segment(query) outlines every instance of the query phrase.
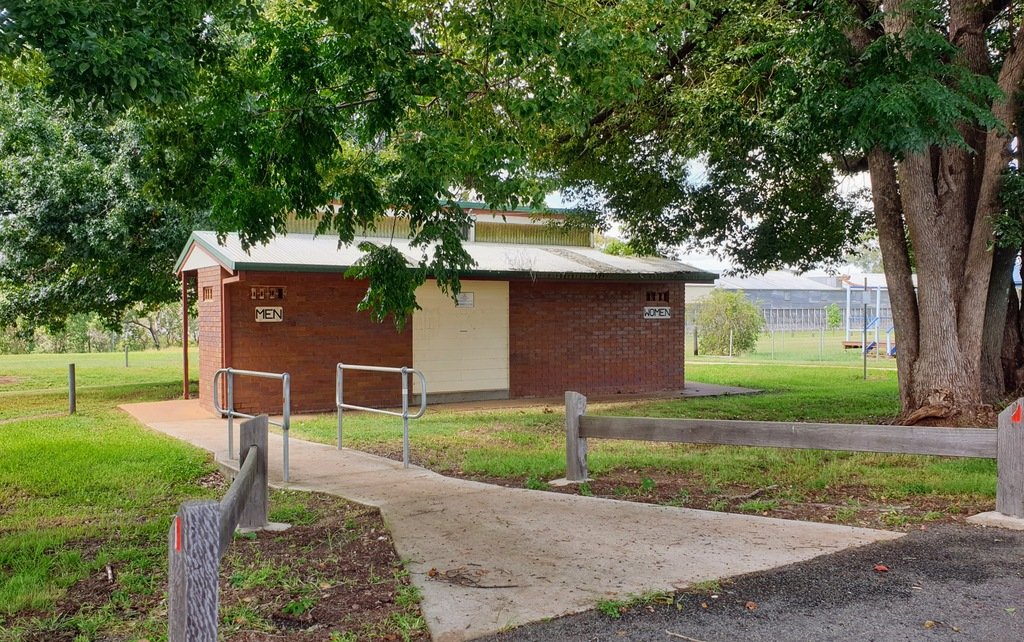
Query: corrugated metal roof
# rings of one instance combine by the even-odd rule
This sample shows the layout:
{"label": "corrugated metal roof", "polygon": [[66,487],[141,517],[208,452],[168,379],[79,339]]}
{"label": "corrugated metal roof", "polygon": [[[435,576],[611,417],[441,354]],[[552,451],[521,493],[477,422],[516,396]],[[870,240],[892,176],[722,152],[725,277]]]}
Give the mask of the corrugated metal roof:
{"label": "corrugated metal roof", "polygon": [[843,290],[814,280],[808,277],[800,276],[784,271],[772,271],[762,275],[742,277],[722,277],[717,280],[717,286],[724,289],[747,290],[803,290],[828,291]]}
{"label": "corrugated metal roof", "polygon": [[[718,275],[667,259],[613,256],[592,248],[521,245],[463,242],[464,246],[477,265],[462,275],[505,278],[592,279],[631,280],[667,280],[711,283]],[[337,239],[325,236],[294,234],[278,237],[269,243],[244,249],[237,234],[227,234],[221,243],[214,232],[199,231],[193,233],[175,266],[176,271],[180,270],[190,249],[196,244],[231,271],[253,270],[309,272],[341,272],[352,266],[363,255],[356,245],[363,240],[379,244],[388,243],[381,239],[357,239],[352,244],[339,246]],[[418,263],[424,252],[419,248],[412,248],[407,240],[390,241],[412,265]]]}

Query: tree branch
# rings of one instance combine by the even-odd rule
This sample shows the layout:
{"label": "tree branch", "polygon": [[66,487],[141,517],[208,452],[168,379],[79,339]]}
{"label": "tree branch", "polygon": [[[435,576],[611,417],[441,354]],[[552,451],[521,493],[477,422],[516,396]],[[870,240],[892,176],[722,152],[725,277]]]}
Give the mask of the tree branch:
{"label": "tree branch", "polygon": [[992,256],[989,249],[993,236],[991,216],[998,211],[998,196],[1004,170],[1008,167],[1010,159],[1009,141],[1014,134],[1014,119],[1018,110],[1018,95],[1024,76],[1024,27],[1019,27],[999,73],[998,84],[1004,95],[1003,99],[995,101],[991,111],[1001,126],[989,129],[986,139],[984,165],[976,212],[971,233],[965,272],[965,298],[960,309],[958,326],[960,330],[962,344],[967,332],[980,343],[984,319],[985,306],[991,275]]}
{"label": "tree branch", "polygon": [[879,242],[894,318],[900,320],[897,329],[900,345],[896,360],[902,366],[897,370],[900,381],[901,406],[907,409],[909,400],[906,396],[911,389],[909,383],[912,372],[910,365],[914,363],[919,353],[919,311],[913,281],[904,217],[900,200],[898,181],[893,157],[878,146],[868,152],[868,159],[872,188],[872,196]]}
{"label": "tree branch", "polygon": [[[653,85],[677,71],[680,67],[695,50],[698,43],[696,39],[692,37],[681,46],[667,55],[665,68],[661,71],[653,74],[648,78],[645,84]],[[616,107],[609,107],[592,117],[588,124],[588,129],[598,127],[612,117],[616,111]],[[715,14],[703,34],[709,33],[719,26],[726,16],[726,12],[720,12]],[[570,138],[569,134],[558,138],[558,143],[566,143]]]}
{"label": "tree branch", "polygon": [[1010,7],[1012,0],[992,0],[980,8],[982,22],[987,26],[993,21],[1002,13]]}

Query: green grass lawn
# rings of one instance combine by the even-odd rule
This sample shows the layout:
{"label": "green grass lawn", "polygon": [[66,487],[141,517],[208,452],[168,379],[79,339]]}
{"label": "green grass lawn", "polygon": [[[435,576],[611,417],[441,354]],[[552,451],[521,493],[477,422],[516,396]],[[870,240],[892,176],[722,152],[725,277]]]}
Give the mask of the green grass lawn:
{"label": "green grass lawn", "polygon": [[[169,348],[164,350],[129,353],[127,369],[123,353],[54,354],[0,355],[0,420],[66,412],[68,408],[68,363],[76,363],[77,404],[80,409],[102,408],[138,400],[167,398],[181,391],[182,354],[180,349]],[[198,375],[198,352],[194,347],[190,352],[190,377],[193,381]]]}
{"label": "green grass lawn", "polygon": [[[158,603],[166,588],[166,531],[180,501],[211,496],[211,491],[198,482],[214,469],[206,452],[144,429],[115,407],[118,403],[172,398],[180,394],[180,352],[170,351],[129,354],[129,369],[124,367],[124,354],[0,356],[0,560],[0,640],[17,640],[28,633],[23,623],[30,621],[31,635],[92,640],[102,631],[111,636],[130,626],[133,638],[163,636],[167,623],[154,619],[132,620],[140,601]],[[117,569],[117,587],[104,607],[83,609],[71,618],[50,615],[67,588],[88,577],[102,575],[108,565]],[[74,416],[40,416],[67,412],[67,365],[77,363],[78,413]],[[17,613],[20,624],[8,626],[7,620]]]}
{"label": "green grass lawn", "polygon": [[[687,363],[705,362],[782,363],[801,363],[807,365],[824,364],[846,366],[863,366],[863,353],[858,349],[844,349],[845,329],[817,331],[778,331],[774,333],[761,332],[754,352],[731,357],[725,356],[693,355],[693,337],[691,332],[686,339]],[[881,335],[882,354],[872,352],[868,357],[868,369],[895,369],[895,360],[885,356],[886,348],[885,337]],[[859,341],[862,335],[855,333],[852,338]],[[869,342],[873,340],[873,335],[869,334]]]}
{"label": "green grass lawn", "polygon": [[[23,624],[30,621],[32,633],[89,640],[113,637],[161,639],[166,624],[157,606],[165,589],[166,530],[177,505],[186,499],[212,496],[201,480],[213,469],[206,454],[146,430],[115,408],[119,403],[176,398],[180,393],[180,351],[132,353],[127,369],[120,354],[0,356],[0,642],[27,639]],[[623,494],[640,493],[658,475],[681,479],[706,493],[731,486],[776,488],[740,510],[768,510],[779,501],[805,501],[831,489],[857,488],[860,496],[929,499],[939,507],[994,497],[995,463],[984,460],[590,440],[590,470],[597,477],[629,472],[642,482]],[[592,405],[588,412],[601,414],[878,423],[892,418],[899,409],[893,362],[882,360],[864,381],[859,361],[771,363],[769,358],[688,359],[687,380],[757,388],[759,395],[679,399]],[[438,471],[542,489],[546,480],[564,476],[563,408],[537,406],[518,409],[456,411],[433,407],[410,427],[413,461]],[[363,413],[346,413],[345,445],[398,458],[401,451],[401,420]],[[68,586],[101,573],[109,565],[118,569],[118,588],[105,605],[80,609],[74,617],[53,618],[50,614]],[[334,414],[294,423],[292,436],[333,443],[336,427]],[[79,413],[73,417],[51,415],[67,412],[66,372],[69,361],[77,363]],[[847,511],[853,515],[859,509],[852,501]]]}
{"label": "green grass lawn", "polygon": [[[828,487],[866,487],[877,496],[938,495],[967,494],[974,498],[994,498],[995,462],[988,460],[693,445],[604,440],[590,440],[589,470],[594,476],[625,470],[664,474],[696,475],[708,488],[741,482],[755,487],[773,485],[796,489],[796,493]],[[859,365],[687,363],[688,380],[759,389],[760,394],[591,405],[590,414],[851,423],[888,423],[899,411],[895,370],[887,369],[870,370],[866,381]],[[454,411],[431,407],[423,418],[411,422],[411,451],[414,462],[443,473],[512,480],[533,487],[543,481],[565,475],[563,410],[560,406],[486,411]],[[346,412],[344,445],[399,459],[401,451],[401,421],[393,417]],[[336,419],[333,414],[294,423],[293,436],[332,444],[336,437]]]}

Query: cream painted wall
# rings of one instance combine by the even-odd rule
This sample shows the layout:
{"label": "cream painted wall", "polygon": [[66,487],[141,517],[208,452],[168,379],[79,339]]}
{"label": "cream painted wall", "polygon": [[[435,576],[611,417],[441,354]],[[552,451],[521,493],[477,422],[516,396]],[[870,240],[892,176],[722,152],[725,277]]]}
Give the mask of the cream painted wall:
{"label": "cream painted wall", "polygon": [[509,386],[509,291],[507,282],[475,281],[463,281],[462,288],[463,294],[472,294],[473,307],[456,307],[455,303],[438,289],[434,281],[429,281],[415,292],[421,309],[413,314],[413,365],[426,376],[428,393],[492,390],[506,390]]}

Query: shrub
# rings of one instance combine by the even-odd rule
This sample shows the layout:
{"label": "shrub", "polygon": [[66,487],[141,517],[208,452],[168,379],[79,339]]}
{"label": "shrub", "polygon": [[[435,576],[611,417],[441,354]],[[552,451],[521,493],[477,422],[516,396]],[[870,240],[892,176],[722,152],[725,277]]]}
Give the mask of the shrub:
{"label": "shrub", "polygon": [[826,315],[826,320],[828,329],[835,329],[841,326],[843,319],[842,311],[840,307],[837,303],[832,303],[825,307]]}
{"label": "shrub", "polygon": [[697,319],[699,348],[701,353],[722,355],[730,353],[730,332],[732,336],[732,354],[739,354],[753,351],[759,334],[764,326],[764,320],[760,309],[746,298],[741,291],[727,291],[715,288],[703,302]]}

